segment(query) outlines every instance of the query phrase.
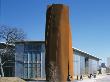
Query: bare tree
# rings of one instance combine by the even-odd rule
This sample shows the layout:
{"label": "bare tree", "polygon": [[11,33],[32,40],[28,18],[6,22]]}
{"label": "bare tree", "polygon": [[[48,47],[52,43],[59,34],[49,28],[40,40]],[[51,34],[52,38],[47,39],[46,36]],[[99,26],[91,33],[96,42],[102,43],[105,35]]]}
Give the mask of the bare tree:
{"label": "bare tree", "polygon": [[10,44],[11,43],[12,44],[17,41],[21,41],[25,39],[25,34],[23,30],[21,29],[15,28],[17,27],[12,28],[7,26],[0,26],[0,39],[4,40],[6,43]]}
{"label": "bare tree", "polygon": [[14,57],[15,47],[14,49],[15,45],[15,42],[18,41],[23,41],[26,37],[26,36],[23,30],[21,29],[15,28],[14,26],[14,28],[6,26],[0,26],[0,41],[6,42],[4,43],[4,47],[0,49],[0,64],[1,74],[3,78],[4,76],[3,66],[6,62],[13,61]]}

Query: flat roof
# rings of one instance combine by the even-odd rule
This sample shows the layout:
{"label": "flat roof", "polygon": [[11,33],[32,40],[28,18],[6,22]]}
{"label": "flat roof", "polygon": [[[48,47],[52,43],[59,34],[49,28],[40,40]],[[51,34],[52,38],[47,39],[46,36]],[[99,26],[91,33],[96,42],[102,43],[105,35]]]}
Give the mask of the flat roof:
{"label": "flat roof", "polygon": [[[91,59],[100,60],[101,60],[101,59],[91,54],[81,50],[76,48],[73,48],[73,51],[75,51],[82,54],[80,55],[86,57],[87,57]],[[79,55],[79,54],[78,53],[78,55]]]}

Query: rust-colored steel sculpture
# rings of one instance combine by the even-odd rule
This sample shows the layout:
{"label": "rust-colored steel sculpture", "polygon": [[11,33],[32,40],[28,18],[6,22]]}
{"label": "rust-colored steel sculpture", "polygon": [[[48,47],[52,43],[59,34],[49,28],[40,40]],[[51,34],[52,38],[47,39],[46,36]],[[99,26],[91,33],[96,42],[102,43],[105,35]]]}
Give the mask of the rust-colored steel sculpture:
{"label": "rust-colored steel sculpture", "polygon": [[70,79],[67,77],[70,77],[71,81],[73,78],[73,58],[72,41],[71,32],[69,22],[69,11],[67,6],[60,4],[52,4],[54,5],[49,5],[47,10],[46,19],[46,26],[45,39],[46,53],[45,64],[46,76],[46,80],[54,82],[66,82],[68,78],[68,81]]}

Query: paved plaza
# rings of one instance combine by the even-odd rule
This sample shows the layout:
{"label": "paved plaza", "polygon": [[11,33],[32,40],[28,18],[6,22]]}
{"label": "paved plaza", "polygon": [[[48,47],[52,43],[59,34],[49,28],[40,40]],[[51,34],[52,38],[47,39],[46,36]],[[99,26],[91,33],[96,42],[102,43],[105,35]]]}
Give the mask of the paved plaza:
{"label": "paved plaza", "polygon": [[110,82],[110,75],[105,75],[103,76],[97,77],[96,79],[92,78],[93,79],[85,79],[81,81],[73,81],[76,82]]}

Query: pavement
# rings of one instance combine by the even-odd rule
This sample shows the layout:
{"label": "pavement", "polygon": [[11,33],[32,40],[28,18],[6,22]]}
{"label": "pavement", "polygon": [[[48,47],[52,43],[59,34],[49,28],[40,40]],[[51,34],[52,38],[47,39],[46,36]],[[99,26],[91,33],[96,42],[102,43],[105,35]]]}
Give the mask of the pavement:
{"label": "pavement", "polygon": [[93,78],[89,79],[80,80],[76,81],[78,80],[74,81],[75,82],[110,82],[110,75],[100,75],[102,76],[97,76],[97,78]]}
{"label": "pavement", "polygon": [[0,82],[27,82],[21,79],[22,78],[15,77],[0,77]]}

